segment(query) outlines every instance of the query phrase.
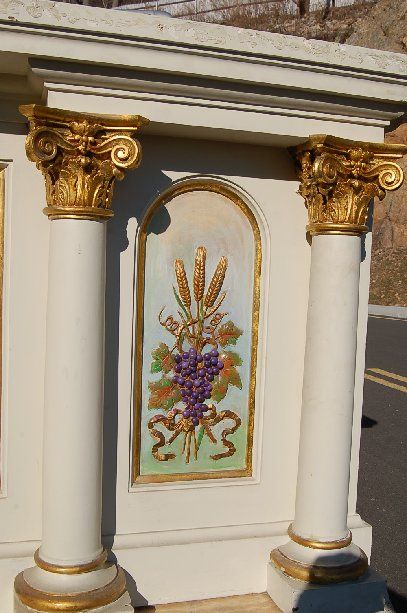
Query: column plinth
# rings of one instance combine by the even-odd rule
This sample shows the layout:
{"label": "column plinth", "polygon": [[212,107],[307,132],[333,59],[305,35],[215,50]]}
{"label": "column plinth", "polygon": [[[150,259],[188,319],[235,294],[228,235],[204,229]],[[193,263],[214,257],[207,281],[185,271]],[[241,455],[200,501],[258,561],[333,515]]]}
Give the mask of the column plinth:
{"label": "column plinth", "polygon": [[[307,583],[330,584],[358,579],[368,571],[368,561],[364,552],[352,542],[352,536],[347,526],[348,500],[353,414],[361,248],[361,237],[367,230],[368,207],[373,197],[383,198],[387,190],[397,189],[403,181],[402,169],[394,162],[407,151],[406,146],[362,143],[321,135],[313,137],[292,151],[299,164],[300,192],[305,200],[309,216],[307,230],[312,237],[310,283],[305,356],[295,517],[288,531],[289,542],[271,552],[271,563],[287,576]],[[270,592],[278,605],[278,597]]]}
{"label": "column plinth", "polygon": [[115,564],[109,563],[101,541],[102,436],[104,358],[104,329],[106,220],[114,214],[110,208],[115,180],[123,178],[125,169],[136,167],[140,163],[141,149],[134,135],[147,120],[137,116],[96,116],[34,106],[19,109],[28,117],[30,128],[26,143],[27,155],[45,175],[47,206],[44,211],[51,220],[48,285],[43,464],[43,530],[41,546],[34,556],[35,566],[19,574],[15,582],[15,593],[22,604],[38,611],[81,611],[108,605],[120,598],[126,589],[125,573]]}

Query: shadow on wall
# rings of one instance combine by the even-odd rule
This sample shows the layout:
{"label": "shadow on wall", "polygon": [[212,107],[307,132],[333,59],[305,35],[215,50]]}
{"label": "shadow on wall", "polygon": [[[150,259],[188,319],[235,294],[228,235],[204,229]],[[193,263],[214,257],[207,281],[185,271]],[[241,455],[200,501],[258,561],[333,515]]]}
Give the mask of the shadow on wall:
{"label": "shadow on wall", "polygon": [[[120,256],[128,247],[127,228],[129,220],[134,217],[140,223],[150,202],[154,200],[159,193],[169,187],[171,180],[158,168],[152,168],[150,164],[148,171],[148,180],[141,180],[138,169],[128,174],[122,183],[117,184],[114,200],[114,208],[115,214],[108,224],[106,254],[106,295],[105,318],[105,379],[103,433],[103,473],[102,496],[102,538],[104,546],[109,550],[113,547],[116,530],[116,495],[117,473],[118,403],[119,335],[120,309]],[[147,600],[139,593],[136,583],[129,573],[125,571],[128,589],[133,606],[148,605]],[[116,562],[115,556],[111,552],[110,559]],[[131,404],[131,399],[129,399],[129,411]]]}
{"label": "shadow on wall", "polygon": [[[139,225],[149,206],[172,182],[170,176],[184,177],[195,174],[231,177],[247,176],[255,179],[264,178],[297,181],[294,166],[288,152],[264,147],[254,147],[249,145],[154,137],[141,137],[143,160],[140,168],[127,173],[123,181],[116,185],[114,200],[114,217],[108,222],[106,260],[105,362],[105,394],[104,409],[102,531],[104,547],[113,548],[116,526],[117,444],[118,428],[118,403],[119,387],[118,380],[120,301],[120,256],[128,247],[127,228],[130,219],[136,218]],[[135,606],[147,605],[147,601],[139,594],[134,580],[127,572],[128,588]],[[150,231],[159,234],[167,229],[165,224],[160,227],[151,227]],[[128,398],[128,411],[132,409],[132,399]],[[127,455],[128,448],[121,451]],[[134,293],[127,300],[133,300]]]}

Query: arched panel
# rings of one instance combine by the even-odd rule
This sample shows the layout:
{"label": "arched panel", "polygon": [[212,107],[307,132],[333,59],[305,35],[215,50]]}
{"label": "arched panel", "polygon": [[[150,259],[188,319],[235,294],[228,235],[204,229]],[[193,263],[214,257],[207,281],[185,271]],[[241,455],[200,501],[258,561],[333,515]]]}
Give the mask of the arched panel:
{"label": "arched panel", "polygon": [[176,184],[152,204],[141,226],[138,240],[136,297],[137,311],[136,331],[133,454],[133,481],[142,483],[251,476],[252,462],[261,266],[261,239],[257,221],[247,202],[231,188],[220,182],[190,180]]}

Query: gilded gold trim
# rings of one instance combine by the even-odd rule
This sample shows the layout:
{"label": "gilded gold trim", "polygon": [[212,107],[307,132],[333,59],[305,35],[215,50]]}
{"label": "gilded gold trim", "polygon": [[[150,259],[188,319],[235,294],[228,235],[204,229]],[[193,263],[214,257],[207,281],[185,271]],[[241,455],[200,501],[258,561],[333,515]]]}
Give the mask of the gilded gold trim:
{"label": "gilded gold trim", "polygon": [[22,572],[15,578],[14,587],[15,591],[20,601],[25,605],[32,608],[37,611],[48,612],[82,612],[86,610],[98,608],[112,603],[122,596],[126,589],[126,578],[123,570],[118,566],[116,577],[108,584],[100,588],[86,592],[66,594],[59,594],[43,592],[32,587],[27,583]]}
{"label": "gilded gold trim", "polygon": [[293,528],[291,523],[288,529],[288,535],[291,540],[305,547],[322,550],[328,550],[339,549],[344,548],[351,544],[352,540],[352,534],[349,530],[348,536],[342,539],[331,541],[320,541],[307,539],[302,537],[294,532]]}
{"label": "gilded gold trim", "polygon": [[71,566],[63,566],[57,565],[47,562],[40,557],[39,550],[38,548],[34,554],[34,561],[38,567],[48,572],[67,575],[87,573],[100,568],[103,567],[107,559],[107,553],[105,549],[99,556],[90,562],[84,564]]}
{"label": "gilded gold trim", "polygon": [[403,170],[393,161],[401,158],[407,151],[407,145],[361,142],[325,135],[313,135],[306,142],[290,150],[298,163],[300,184],[299,193],[304,199],[308,210],[309,222],[307,230],[311,235],[326,234],[359,235],[368,232],[367,220],[369,204],[376,197],[383,199],[387,191],[393,191],[400,187],[404,179]]}
{"label": "gilded gold trim", "polygon": [[328,584],[354,580],[364,575],[368,568],[368,561],[364,552],[359,548],[359,557],[350,563],[340,566],[306,565],[291,559],[284,555],[279,549],[275,549],[270,553],[270,558],[276,567],[289,576],[305,582],[319,584]]}
{"label": "gilded gold trim", "polygon": [[[248,477],[252,475],[255,398],[257,357],[260,302],[260,285],[262,258],[261,238],[260,231],[256,218],[247,203],[229,187],[215,181],[190,180],[184,183],[177,184],[156,199],[148,210],[143,220],[140,228],[137,259],[136,312],[135,366],[134,406],[132,476],[132,484],[203,480],[242,477]],[[251,342],[252,346],[250,372],[248,430],[247,437],[246,467],[241,470],[228,470],[200,473],[180,473],[168,475],[140,475],[140,459],[141,435],[140,428],[142,393],[141,388],[142,375],[143,345],[144,280],[147,228],[156,209],[166,204],[178,195],[195,191],[208,191],[222,195],[232,201],[245,215],[251,226],[255,243],[255,257],[253,291],[252,324],[252,335]]]}
{"label": "gilded gold trim", "polygon": [[141,148],[139,143],[134,137],[141,127],[148,124],[148,120],[140,116],[121,116],[80,113],[35,105],[19,106],[19,111],[29,119],[29,131],[26,141],[26,151],[28,159],[34,162],[45,178],[47,206],[43,211],[51,219],[78,219],[105,220],[114,215],[110,209],[115,181],[123,179],[125,170],[137,167],[141,161]]}
{"label": "gilded gold trim", "polygon": [[114,216],[113,210],[108,209],[104,210],[100,208],[94,215],[88,209],[84,208],[78,208],[73,212],[67,212],[64,208],[52,207],[45,207],[43,210],[44,214],[47,215],[50,220],[59,219],[75,219],[102,220],[100,221],[106,220]]}

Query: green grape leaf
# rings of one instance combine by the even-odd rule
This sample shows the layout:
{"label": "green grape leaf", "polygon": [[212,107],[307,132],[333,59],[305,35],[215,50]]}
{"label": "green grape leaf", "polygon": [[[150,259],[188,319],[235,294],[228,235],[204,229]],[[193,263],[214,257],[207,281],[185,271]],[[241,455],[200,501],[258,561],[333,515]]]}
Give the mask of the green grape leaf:
{"label": "green grape leaf", "polygon": [[221,359],[223,362],[226,369],[230,366],[241,366],[243,362],[242,359],[237,352],[229,351],[224,351],[221,355]]}
{"label": "green grape leaf", "polygon": [[228,391],[229,385],[232,385],[242,390],[242,381],[236,367],[242,365],[242,360],[238,353],[230,351],[226,351],[221,354],[221,359],[224,363],[224,367],[214,381],[212,391],[212,397],[215,402],[219,402],[224,399]]}
{"label": "green grape leaf", "polygon": [[203,427],[202,425],[198,433],[197,440],[197,450],[199,450],[201,444],[205,431],[204,425]]}
{"label": "green grape leaf", "polygon": [[213,382],[212,391],[212,398],[215,402],[219,403],[226,396],[228,389],[228,383],[222,376],[217,376]]}
{"label": "green grape leaf", "polygon": [[148,409],[169,411],[175,404],[181,400],[180,388],[164,375],[157,381],[148,383],[150,393],[148,405]]}
{"label": "green grape leaf", "polygon": [[217,335],[217,339],[220,345],[223,347],[230,345],[236,345],[238,338],[244,333],[231,321],[227,321],[218,328]]}
{"label": "green grape leaf", "polygon": [[151,353],[153,360],[151,364],[151,373],[156,373],[160,372],[169,373],[173,368],[175,364],[174,358],[170,351],[168,346],[164,343],[160,343],[160,345],[155,349]]}
{"label": "green grape leaf", "polygon": [[242,383],[241,378],[238,372],[235,367],[230,367],[227,374],[221,376],[223,377],[227,376],[228,385],[232,385],[238,388],[238,389],[242,389]]}
{"label": "green grape leaf", "polygon": [[238,353],[230,351],[226,351],[222,353],[221,358],[224,364],[224,368],[220,372],[220,377],[227,381],[228,385],[232,385],[242,390],[242,383],[241,378],[235,366],[242,366],[242,360]]}

